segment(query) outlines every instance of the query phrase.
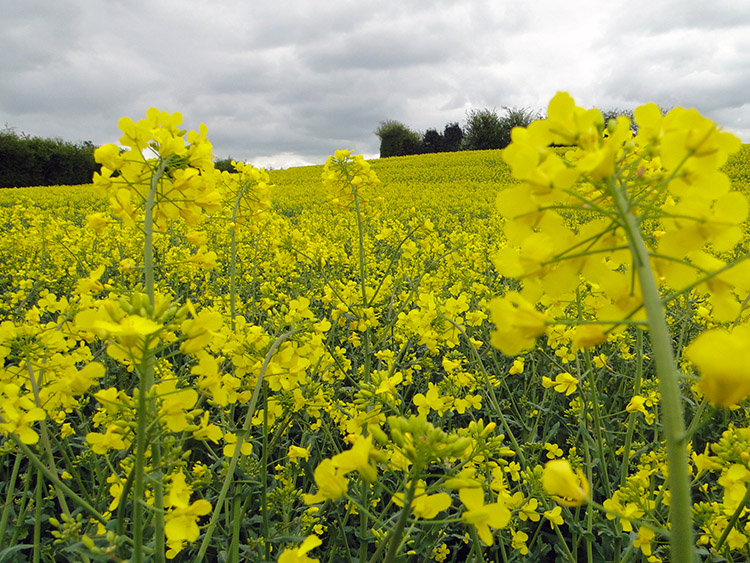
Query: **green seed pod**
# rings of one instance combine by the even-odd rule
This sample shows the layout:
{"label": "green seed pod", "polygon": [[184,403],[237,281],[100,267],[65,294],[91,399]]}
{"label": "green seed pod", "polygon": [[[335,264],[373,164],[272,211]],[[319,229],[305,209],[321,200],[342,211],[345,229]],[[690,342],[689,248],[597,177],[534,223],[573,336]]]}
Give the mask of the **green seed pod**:
{"label": "green seed pod", "polygon": [[403,434],[400,429],[394,428],[392,426],[390,430],[393,442],[399,446],[404,447],[406,443],[405,438]]}
{"label": "green seed pod", "polygon": [[368,426],[368,430],[373,437],[377,440],[377,442],[383,445],[387,444],[389,441],[387,436],[383,430],[380,427],[373,425]]}

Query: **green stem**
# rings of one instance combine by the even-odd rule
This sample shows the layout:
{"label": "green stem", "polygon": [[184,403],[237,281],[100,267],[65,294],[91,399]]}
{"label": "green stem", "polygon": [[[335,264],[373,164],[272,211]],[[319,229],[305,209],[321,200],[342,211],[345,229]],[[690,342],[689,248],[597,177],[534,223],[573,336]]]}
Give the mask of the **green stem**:
{"label": "green stem", "polygon": [[[404,504],[396,524],[392,530],[392,534],[390,534],[389,549],[384,559],[384,563],[391,563],[395,560],[398,549],[401,542],[401,536],[405,527],[408,517],[411,511],[411,505],[414,498],[421,470],[419,466],[415,465],[412,470],[410,486],[404,499]],[[376,553],[370,561],[372,563],[374,562]]]}
{"label": "green stem", "polygon": [[[234,214],[233,216],[232,223],[231,241],[230,276],[230,321],[232,330],[236,329],[235,328],[236,304],[236,256],[237,252],[236,247],[236,237],[234,219]],[[235,207],[235,213],[236,211],[236,205]]]}
{"label": "green stem", "polygon": [[15,487],[23,455],[17,454],[12,470],[10,480],[7,485],[6,495],[2,514],[2,518],[0,518],[0,543],[4,539],[11,507],[13,502],[13,496],[16,494]]}
{"label": "green stem", "polygon": [[472,539],[472,551],[475,555],[475,563],[484,563],[483,550],[475,527],[470,527],[470,535]]}
{"label": "green stem", "polygon": [[144,281],[146,294],[148,295],[152,309],[154,305],[154,274],[153,251],[153,213],[156,201],[156,195],[158,184],[166,169],[168,164],[167,160],[161,160],[158,165],[151,178],[150,188],[145,205],[144,230]]}
{"label": "green stem", "polygon": [[[358,230],[360,283],[362,296],[362,309],[361,313],[363,320],[365,316],[365,310],[368,306],[367,291],[366,262],[366,256],[364,246],[364,226],[361,213],[358,194],[356,188],[352,186]],[[367,383],[371,382],[370,376],[371,366],[370,349],[370,330],[366,325],[363,337],[364,367],[363,379]]]}
{"label": "green stem", "polygon": [[[137,370],[139,377],[139,391],[136,436],[136,452],[134,468],[135,476],[134,489],[133,530],[134,549],[133,556],[134,563],[142,563],[145,493],[145,474],[147,443],[147,429],[156,406],[154,397],[149,398],[150,390],[154,380],[154,357],[150,350],[150,339],[146,338],[143,345],[143,359]],[[145,206],[144,229],[144,283],[147,296],[153,313],[155,300],[153,249],[153,213],[156,201],[156,194],[159,182],[167,167],[167,160],[161,160],[151,178],[150,187]],[[164,559],[163,483],[158,467],[154,467],[158,478],[153,481],[154,494],[156,558],[160,561]],[[160,445],[156,439],[151,445],[153,462],[161,459]]]}
{"label": "green stem", "polygon": [[259,374],[250,403],[247,410],[245,419],[242,429],[238,434],[234,452],[229,464],[227,474],[215,504],[211,519],[208,525],[197,556],[195,561],[203,561],[223,505],[233,478],[238,461],[242,445],[247,438],[264,379],[268,365],[276,350],[285,340],[295,333],[295,331],[288,331],[280,336],[272,345],[267,353]]}
{"label": "green stem", "polygon": [[[637,413],[629,413],[628,418],[628,425],[625,440],[623,458],[621,466],[619,487],[624,487],[627,479],[630,459],[631,455],[630,450],[631,448],[633,435],[635,428]],[[641,330],[637,330],[636,335],[636,345],[637,351],[636,370],[633,394],[640,395],[643,370],[643,334]]]}
{"label": "green stem", "polygon": [[269,561],[271,553],[270,532],[270,525],[268,505],[268,489],[267,485],[268,475],[268,456],[269,452],[268,439],[268,392],[267,387],[263,386],[263,410],[262,433],[262,444],[260,476],[261,482],[261,511],[262,533],[265,540],[264,544],[265,550],[265,559]]}
{"label": "green stem", "polygon": [[143,518],[145,498],[144,473],[147,444],[146,428],[148,423],[147,411],[148,407],[144,373],[140,373],[141,383],[139,387],[136,436],[136,451],[135,464],[133,471],[135,476],[134,481],[133,534],[134,546],[133,559],[135,563],[143,563],[142,549],[143,545]]}
{"label": "green stem", "polygon": [[33,563],[40,563],[41,553],[41,528],[42,506],[42,499],[43,477],[41,471],[37,471],[37,481],[35,489],[35,501],[33,541],[34,548],[33,551]]}
{"label": "green stem", "polygon": [[716,543],[714,549],[718,554],[723,546],[729,534],[736,524],[742,512],[743,512],[750,501],[750,488],[747,488],[744,497],[730,518],[727,525],[718,541]]}
{"label": "green stem", "polygon": [[[46,423],[46,419],[40,420],[41,440],[42,446],[47,456],[49,467],[55,474],[58,474],[49,438],[48,428]],[[39,388],[40,382],[36,378],[31,364],[31,360],[27,355],[27,369],[35,401],[37,407],[42,408],[39,393]],[[55,490],[55,493],[65,514],[70,516],[70,512],[62,492]],[[42,376],[43,368],[40,368],[40,380]]]}
{"label": "green stem", "polygon": [[240,204],[243,197],[250,185],[245,185],[239,190],[235,199],[231,222],[231,231],[230,276],[230,308],[231,326],[233,330],[235,326],[236,306],[236,266],[237,252],[236,229],[236,222]]}
{"label": "green stem", "polygon": [[86,511],[99,522],[106,526],[109,521],[84,499],[79,496],[71,489],[54,473],[47,467],[27,445],[22,443],[15,433],[10,435],[23,454],[53,485],[64,493],[75,503]]}
{"label": "green stem", "polygon": [[235,497],[233,501],[232,528],[232,537],[229,550],[228,563],[237,563],[240,561],[239,556],[239,547],[240,531],[242,520],[242,513],[243,503],[241,503],[239,497]]}
{"label": "green stem", "polygon": [[[589,376],[593,420],[594,424],[594,431],[596,438],[596,443],[600,462],[603,464],[602,471],[605,490],[605,494],[609,497],[611,496],[611,486],[609,472],[605,469],[609,464],[610,461],[614,462],[613,452],[611,447],[607,448],[602,433],[602,419],[599,406],[597,387],[597,383],[594,377],[594,371],[590,361],[590,356],[586,354],[587,371]],[[609,460],[607,454],[609,454]]]}
{"label": "green stem", "polygon": [[643,303],[647,316],[653,355],[661,398],[662,416],[669,471],[668,484],[670,492],[671,560],[688,563],[696,560],[692,518],[692,512],[687,452],[682,441],[685,434],[685,425],[680,392],[669,331],[665,318],[660,295],[649,262],[649,255],[644,243],[637,218],[631,213],[626,197],[612,179],[608,186],[619,212],[629,243],[642,294]]}

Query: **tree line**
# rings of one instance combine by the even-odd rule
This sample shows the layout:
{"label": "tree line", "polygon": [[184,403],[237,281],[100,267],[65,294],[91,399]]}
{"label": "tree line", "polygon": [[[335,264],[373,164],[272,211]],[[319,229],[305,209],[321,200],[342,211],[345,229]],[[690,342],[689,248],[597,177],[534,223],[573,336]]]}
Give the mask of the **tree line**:
{"label": "tree line", "polygon": [[74,185],[90,183],[94,172],[101,169],[94,159],[95,145],[89,141],[78,143],[71,143],[58,138],[53,139],[34,137],[16,131],[7,126],[0,131],[0,187],[18,187],[60,185]]}
{"label": "tree line", "polygon": [[[467,112],[465,126],[461,127],[458,122],[451,122],[445,125],[442,131],[432,128],[420,133],[395,120],[382,121],[375,132],[380,140],[380,158],[386,157],[466,150],[502,149],[510,143],[512,129],[517,126],[526,127],[532,122],[543,117],[540,112],[524,108],[505,108],[501,114],[494,109],[472,109]],[[100,166],[94,160],[95,145],[89,141],[73,143],[57,138],[40,138],[21,133],[6,125],[0,132],[0,187],[19,187],[57,185],[74,185],[90,183],[94,172],[99,172]],[[621,115],[628,116],[633,123],[633,110],[602,110],[606,122]],[[215,166],[221,170],[234,171],[230,158],[216,160]]]}
{"label": "tree line", "polygon": [[[472,109],[467,112],[466,123],[462,129],[457,122],[448,123],[441,134],[437,129],[431,128],[420,134],[399,121],[389,120],[381,122],[375,132],[380,140],[380,158],[385,157],[466,150],[504,149],[511,141],[511,132],[514,127],[527,127],[530,123],[543,117],[541,112],[525,108],[512,108],[504,107],[501,114],[495,109]],[[628,116],[633,124],[633,110],[610,109],[601,111],[606,122],[621,115]]]}

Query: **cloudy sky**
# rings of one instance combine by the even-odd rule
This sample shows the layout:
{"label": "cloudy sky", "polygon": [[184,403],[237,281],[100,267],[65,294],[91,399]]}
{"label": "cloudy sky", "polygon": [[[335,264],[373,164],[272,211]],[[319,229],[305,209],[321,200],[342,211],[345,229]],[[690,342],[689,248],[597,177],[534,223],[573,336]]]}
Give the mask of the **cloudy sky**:
{"label": "cloudy sky", "polygon": [[380,121],[394,118],[421,132],[455,121],[464,126],[467,109],[515,107],[543,109],[557,90],[569,91],[580,105],[604,108],[631,108],[651,100],[664,107],[694,107],[750,143],[750,3],[746,0],[527,0],[337,0],[0,0],[0,123],[31,135],[105,144],[119,139],[118,120],[123,114],[139,120],[149,107],[181,112],[189,130],[205,123],[216,154],[274,167],[320,163],[336,149],[349,148],[376,158],[380,144],[374,132]]}

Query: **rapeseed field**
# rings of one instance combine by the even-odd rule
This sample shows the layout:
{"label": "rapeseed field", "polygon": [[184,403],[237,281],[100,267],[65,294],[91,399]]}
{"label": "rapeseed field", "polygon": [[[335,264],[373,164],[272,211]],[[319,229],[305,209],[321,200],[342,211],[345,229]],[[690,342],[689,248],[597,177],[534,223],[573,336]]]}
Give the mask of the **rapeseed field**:
{"label": "rapeseed field", "polygon": [[347,150],[338,151],[323,165],[266,172],[238,162],[235,173],[216,172],[207,130],[182,131],[182,115],[150,109],[143,120],[122,119],[120,146],[100,147],[95,156],[103,168],[90,185],[0,190],[0,561],[568,561],[744,561],[750,559],[750,415],[750,351],[747,195],[750,184],[750,148],[693,110],[675,109],[664,115],[653,103],[635,110],[636,132],[626,117],[605,124],[599,111],[581,108],[561,92],[550,103],[546,118],[515,132],[507,150],[432,154],[367,161]]}

